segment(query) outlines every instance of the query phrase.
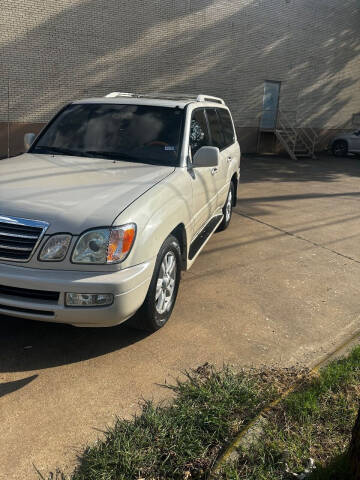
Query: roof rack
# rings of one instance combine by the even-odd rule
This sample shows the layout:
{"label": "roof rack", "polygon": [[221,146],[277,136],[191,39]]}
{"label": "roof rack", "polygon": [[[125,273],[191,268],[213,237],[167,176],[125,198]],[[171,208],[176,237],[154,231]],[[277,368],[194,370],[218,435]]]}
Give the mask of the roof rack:
{"label": "roof rack", "polygon": [[126,97],[135,98],[154,98],[158,99],[179,100],[185,100],[201,102],[207,102],[205,101],[216,103],[225,104],[224,100],[218,97],[200,94],[191,94],[159,93],[137,94],[133,93],[121,92],[112,92],[108,94],[107,93],[106,98]]}

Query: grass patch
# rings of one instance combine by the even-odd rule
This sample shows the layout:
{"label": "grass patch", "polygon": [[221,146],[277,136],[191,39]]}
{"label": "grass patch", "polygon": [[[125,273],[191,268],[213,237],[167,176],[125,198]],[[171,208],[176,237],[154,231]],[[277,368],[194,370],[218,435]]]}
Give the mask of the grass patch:
{"label": "grass patch", "polygon": [[175,386],[166,387],[172,389],[175,395],[168,405],[155,405],[151,402],[144,402],[141,406],[141,413],[130,420],[118,419],[113,428],[107,431],[105,439],[86,449],[75,472],[69,478],[60,473],[49,478],[80,480],[96,480],[169,479],[204,478],[205,472],[209,471],[220,450],[243,426],[250,419],[278,394],[277,389],[269,382],[264,382],[260,375],[252,375],[244,371],[236,372],[228,366],[218,372],[212,367],[206,365],[186,374],[186,381],[178,381]]}
{"label": "grass patch", "polygon": [[320,371],[319,375],[303,384],[298,390],[290,394],[269,416],[264,432],[250,449],[240,447],[238,451],[239,457],[237,461],[224,467],[216,478],[234,480],[283,480],[293,478],[286,470],[299,474],[304,472],[309,457],[315,459],[317,469],[308,478],[312,480],[346,480],[348,468],[346,452],[360,402],[360,347],[356,347],[348,357],[331,363]]}
{"label": "grass patch", "polygon": [[[60,472],[50,475],[47,479],[68,480],[130,480],[134,479],[153,480],[175,480],[206,479],[220,453],[239,432],[267,405],[294,381],[300,373],[294,370],[270,369],[236,371],[227,366],[219,371],[206,364],[196,370],[187,373],[185,381],[180,381],[169,387],[174,393],[173,399],[166,403],[158,405],[146,401],[142,403],[140,413],[131,420],[118,419],[113,427],[106,432],[105,439],[86,449],[79,460],[79,466],[69,477]],[[303,473],[309,458],[315,458],[317,469],[308,480],[345,480],[347,467],[345,452],[347,448],[360,400],[360,347],[356,347],[348,357],[331,363],[319,372],[318,376],[310,378],[269,413],[264,429],[252,444],[238,448],[238,460],[226,465],[213,477],[219,480],[282,480],[293,478],[289,472]]]}

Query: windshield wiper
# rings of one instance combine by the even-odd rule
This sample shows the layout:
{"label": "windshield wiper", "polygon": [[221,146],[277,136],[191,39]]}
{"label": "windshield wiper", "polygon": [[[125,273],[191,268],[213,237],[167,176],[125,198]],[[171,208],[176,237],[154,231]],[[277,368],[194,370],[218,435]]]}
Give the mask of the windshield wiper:
{"label": "windshield wiper", "polygon": [[87,151],[83,151],[84,155],[95,156],[103,157],[122,161],[120,160],[140,161],[140,159],[136,157],[134,157],[124,153],[111,152],[98,150],[85,150]]}
{"label": "windshield wiper", "polygon": [[55,154],[60,154],[72,156],[84,156],[84,153],[80,151],[75,151],[70,149],[57,147],[47,146],[35,146],[34,148],[34,152],[41,151],[42,153]]}
{"label": "windshield wiper", "polygon": [[124,153],[121,153],[97,150],[92,150],[78,151],[65,148],[48,146],[35,146],[33,150],[35,154],[37,152],[52,154],[59,154],[75,156],[88,157],[100,157],[107,158],[115,160],[121,160],[140,161],[140,159],[129,155]]}
{"label": "windshield wiper", "polygon": [[[92,156],[97,156],[114,160],[115,161],[122,161],[137,162],[146,164],[157,165],[164,165],[164,162],[156,159],[145,157],[137,157],[129,155],[124,153],[118,152],[113,152],[93,150],[88,150],[84,152],[85,156],[87,155]],[[167,166],[173,166],[172,164]]]}

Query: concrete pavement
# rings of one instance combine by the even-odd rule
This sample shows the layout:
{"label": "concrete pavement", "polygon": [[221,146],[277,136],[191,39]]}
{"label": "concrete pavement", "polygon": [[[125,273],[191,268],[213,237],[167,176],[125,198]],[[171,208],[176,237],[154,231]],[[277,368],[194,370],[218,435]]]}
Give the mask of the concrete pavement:
{"label": "concrete pavement", "polygon": [[230,362],[240,365],[279,363],[283,365],[312,363],[359,329],[360,251],[360,160],[323,158],[295,163],[289,160],[269,157],[243,159],[239,202],[228,231],[214,235],[191,270],[184,274],[174,314],[168,325],[154,335],[147,336],[123,326],[107,329],[87,330],[58,325],[44,324],[0,317],[0,480],[36,479],[33,463],[44,473],[58,466],[71,469],[82,446],[101,435],[98,430],[113,422],[114,416],[128,416],[135,412],[140,398],[163,399],[170,393],[157,385],[178,376],[180,371],[207,362]]}

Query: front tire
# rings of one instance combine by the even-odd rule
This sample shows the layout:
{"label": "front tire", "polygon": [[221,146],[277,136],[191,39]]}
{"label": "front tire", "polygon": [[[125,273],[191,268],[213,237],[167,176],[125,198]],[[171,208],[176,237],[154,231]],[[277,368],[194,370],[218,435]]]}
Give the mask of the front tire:
{"label": "front tire", "polygon": [[348,145],[346,141],[344,140],[338,140],[336,141],[335,141],[332,147],[332,152],[335,157],[343,157],[347,156],[348,152]]}
{"label": "front tire", "polygon": [[227,229],[230,223],[232,215],[232,207],[233,209],[235,191],[234,184],[235,183],[231,182],[227,198],[225,204],[223,208],[223,219],[217,230],[218,231],[223,231]]}
{"label": "front tire", "polygon": [[153,274],[147,295],[142,306],[128,324],[138,329],[153,332],[157,331],[165,325],[169,319],[175,304],[179,286],[181,273],[181,252],[179,242],[175,237],[171,235],[165,241],[161,247],[157,257]]}

